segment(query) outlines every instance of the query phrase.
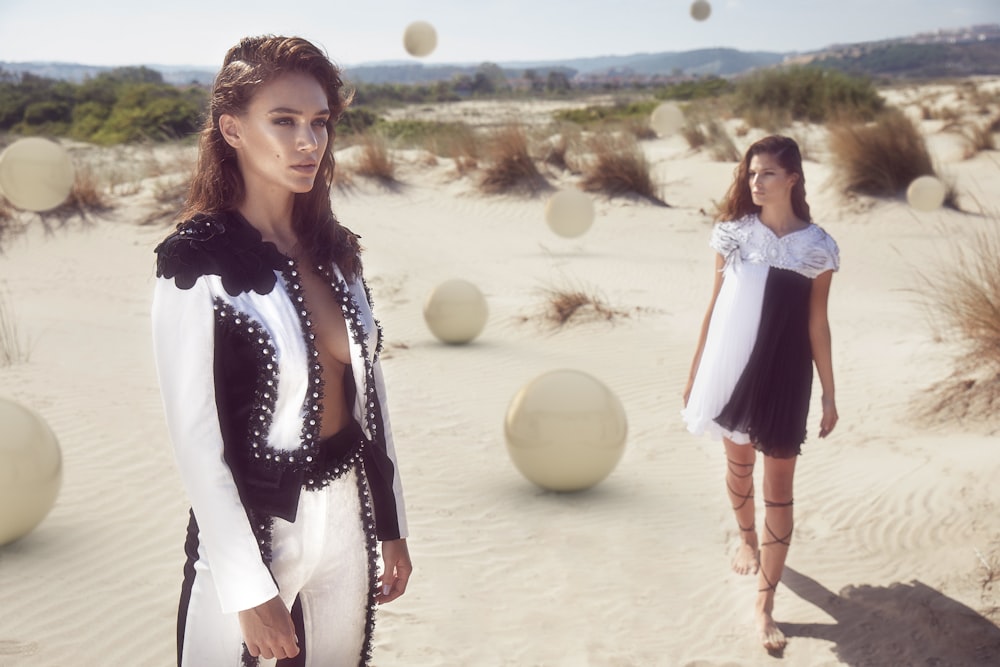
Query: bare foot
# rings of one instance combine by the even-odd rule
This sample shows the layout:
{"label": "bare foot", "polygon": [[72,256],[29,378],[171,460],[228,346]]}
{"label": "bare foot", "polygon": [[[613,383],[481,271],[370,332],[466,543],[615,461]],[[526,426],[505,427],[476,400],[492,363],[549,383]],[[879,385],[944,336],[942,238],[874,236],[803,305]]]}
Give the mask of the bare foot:
{"label": "bare foot", "polygon": [[761,611],[757,611],[757,627],[759,637],[764,648],[769,651],[781,651],[787,644],[787,639],[781,630],[780,630],[769,612]]}
{"label": "bare foot", "polygon": [[741,542],[732,560],[732,567],[735,573],[744,575],[757,573],[760,565],[759,560],[759,553],[756,544],[752,544],[745,542]]}

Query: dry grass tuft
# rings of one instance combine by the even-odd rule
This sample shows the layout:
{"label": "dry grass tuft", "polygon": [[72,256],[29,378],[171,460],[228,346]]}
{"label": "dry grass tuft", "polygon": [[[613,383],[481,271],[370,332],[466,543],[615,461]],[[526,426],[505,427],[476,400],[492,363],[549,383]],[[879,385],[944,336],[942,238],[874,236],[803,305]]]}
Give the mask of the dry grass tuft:
{"label": "dry grass tuft", "polygon": [[708,137],[701,123],[690,117],[685,119],[685,123],[680,132],[687,142],[690,148],[694,150],[700,149],[708,143]]}
{"label": "dry grass tuft", "polygon": [[575,322],[581,322],[603,320],[612,322],[616,319],[629,316],[628,311],[612,307],[601,297],[587,293],[581,289],[565,289],[549,288],[542,291],[546,299],[546,303],[543,315],[544,322],[555,328],[560,328],[568,324],[571,320]]}
{"label": "dry grass tuft", "polygon": [[385,184],[396,184],[395,172],[396,164],[390,153],[387,140],[382,136],[374,133],[367,133],[362,136],[360,141],[361,149],[360,154],[353,166],[354,173],[361,176],[378,180]]}
{"label": "dry grass tuft", "polygon": [[629,135],[602,133],[592,136],[588,143],[591,158],[585,163],[581,185],[587,192],[601,192],[611,197],[636,196],[644,198],[659,205],[667,205],[660,197],[652,178],[650,165],[643,151],[634,138]]}
{"label": "dry grass tuft", "polygon": [[0,194],[0,230],[14,218],[14,209],[6,199]]}
{"label": "dry grass tuft", "polygon": [[479,184],[480,189],[489,194],[499,194],[514,191],[527,191],[533,194],[550,189],[551,185],[538,170],[530,154],[527,134],[521,125],[506,125],[494,131],[488,142],[486,158],[487,164]]}
{"label": "dry grass tuft", "polygon": [[566,123],[559,126],[556,133],[539,142],[538,158],[547,166],[572,173],[578,173],[570,161],[569,154],[571,150],[576,151],[582,141],[582,133],[578,125]]}
{"label": "dry grass tuft", "polygon": [[139,224],[146,225],[175,222],[177,216],[184,206],[190,186],[190,178],[185,179],[168,179],[159,181],[153,188],[153,194],[156,207]]}
{"label": "dry grass tuft", "polygon": [[76,216],[86,219],[88,214],[101,213],[111,209],[112,205],[100,183],[100,179],[93,169],[85,166],[76,168],[73,186],[67,199],[60,205],[54,209],[38,214],[44,219],[53,219],[64,220]]}
{"label": "dry grass tuft", "polygon": [[647,116],[642,118],[629,118],[624,123],[624,129],[637,140],[647,140],[656,139],[658,136],[655,130],[653,129]]}
{"label": "dry grass tuft", "polygon": [[714,160],[726,162],[740,161],[741,156],[730,136],[721,122],[713,118],[702,120],[689,117],[681,131],[689,146],[693,149],[708,148]]}
{"label": "dry grass tuft", "polygon": [[[982,125],[974,123],[962,133],[967,143],[964,158],[970,159],[980,152],[987,151],[996,150],[997,146],[994,135],[994,131],[991,125]],[[994,124],[998,122],[994,120]]]}
{"label": "dry grass tuft", "polygon": [[829,147],[836,174],[846,191],[865,195],[881,197],[894,197],[904,191],[912,180],[923,175],[931,175],[935,173],[925,141],[920,132],[903,113],[896,111],[883,113],[874,123],[862,124],[839,123],[829,126]]}
{"label": "dry grass tuft", "polygon": [[0,367],[4,367],[28,360],[28,354],[23,345],[13,317],[9,312],[4,298],[0,294]]}
{"label": "dry grass tuft", "polygon": [[950,256],[942,260],[932,271],[920,274],[926,289],[928,307],[942,339],[957,341],[958,346],[955,371],[950,378],[934,386],[931,391],[929,411],[932,416],[956,419],[993,419],[1000,409],[1000,217],[993,215],[989,221],[991,226],[983,228],[961,245],[956,244]]}

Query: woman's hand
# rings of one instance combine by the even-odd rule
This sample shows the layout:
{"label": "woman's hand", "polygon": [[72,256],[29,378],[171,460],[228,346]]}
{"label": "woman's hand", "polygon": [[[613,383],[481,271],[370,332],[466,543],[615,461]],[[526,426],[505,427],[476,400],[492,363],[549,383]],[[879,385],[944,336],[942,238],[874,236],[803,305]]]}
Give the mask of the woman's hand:
{"label": "woman's hand", "polygon": [[823,415],[821,420],[819,437],[824,438],[834,429],[839,419],[834,399],[825,397],[822,398],[822,407]]}
{"label": "woman's hand", "polygon": [[270,600],[253,608],[240,611],[238,615],[244,641],[251,656],[266,658],[291,658],[297,656],[299,652],[298,642],[290,613],[278,595]]}
{"label": "woman's hand", "polygon": [[404,594],[409,579],[413,569],[405,538],[382,542],[382,552],[384,567],[384,571],[380,578],[382,586],[376,598],[376,602],[380,604],[388,603]]}

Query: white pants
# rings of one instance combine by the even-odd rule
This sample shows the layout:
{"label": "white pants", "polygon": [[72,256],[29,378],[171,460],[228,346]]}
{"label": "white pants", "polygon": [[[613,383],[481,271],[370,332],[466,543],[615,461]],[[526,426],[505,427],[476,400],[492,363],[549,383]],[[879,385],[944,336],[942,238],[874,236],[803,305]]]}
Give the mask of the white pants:
{"label": "white pants", "polygon": [[203,546],[199,544],[189,602],[180,612],[184,629],[182,649],[179,664],[183,667],[273,667],[277,664],[310,667],[353,667],[366,664],[371,645],[377,570],[375,562],[376,546],[372,528],[367,535],[364,527],[371,524],[371,510],[363,475],[356,467],[321,490],[301,491],[295,523],[274,517],[271,535],[271,570],[285,604],[292,612],[298,628],[299,648],[306,654],[293,660],[247,659],[237,613],[223,614],[219,605],[209,560]]}

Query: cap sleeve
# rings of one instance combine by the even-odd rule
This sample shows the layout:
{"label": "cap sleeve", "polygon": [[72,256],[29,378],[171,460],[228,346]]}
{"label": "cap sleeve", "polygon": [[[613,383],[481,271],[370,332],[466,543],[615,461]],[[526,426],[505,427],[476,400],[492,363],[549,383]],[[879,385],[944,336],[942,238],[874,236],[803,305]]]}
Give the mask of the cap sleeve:
{"label": "cap sleeve", "polygon": [[821,245],[823,252],[823,257],[819,273],[829,270],[838,271],[840,266],[839,247],[835,240],[824,230]]}
{"label": "cap sleeve", "polygon": [[738,250],[740,243],[736,233],[737,223],[731,222],[719,222],[714,225],[709,243],[710,247],[727,259]]}

